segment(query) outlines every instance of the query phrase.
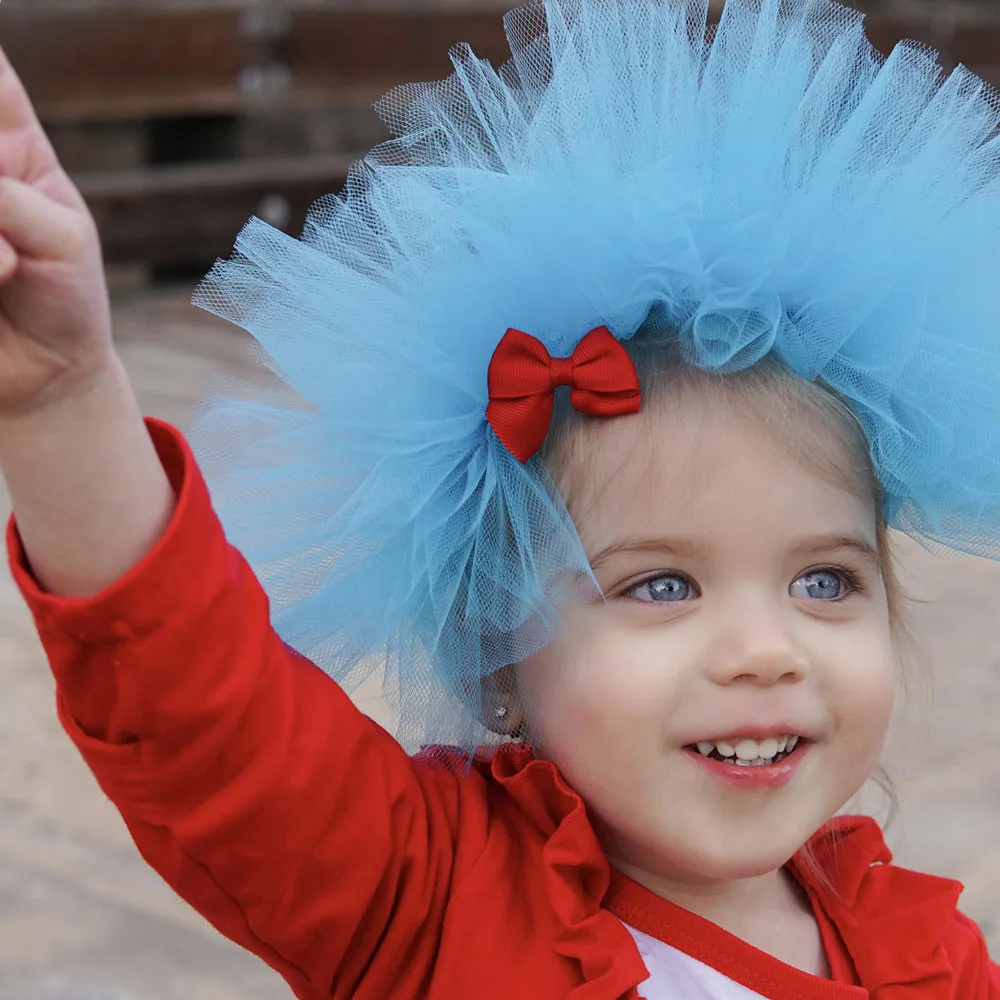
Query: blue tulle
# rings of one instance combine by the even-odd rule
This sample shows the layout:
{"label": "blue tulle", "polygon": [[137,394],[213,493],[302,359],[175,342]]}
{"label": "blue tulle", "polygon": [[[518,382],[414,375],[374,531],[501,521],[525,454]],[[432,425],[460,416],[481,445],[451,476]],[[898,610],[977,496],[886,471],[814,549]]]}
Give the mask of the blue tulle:
{"label": "blue tulle", "polygon": [[861,15],[826,0],[728,0],[720,26],[706,41],[706,0],[548,0],[507,15],[513,59],[497,72],[462,45],[452,51],[455,74],[439,84],[403,86],[377,106],[395,136],[352,169],[345,191],[316,204],[299,241],[253,219],[239,236],[236,256],[213,269],[195,301],[249,330],[290,390],[252,401],[216,398],[193,433],[226,527],[266,584],[280,634],[349,687],[382,666],[404,744],[444,740],[471,747],[484,736],[477,719],[480,678],[543,647],[556,634],[559,602],[593,597],[596,587],[568,513],[540,461],[523,466],[503,449],[484,420],[487,365],[502,334],[513,325],[563,356],[595,325],[629,338],[655,306],[693,363],[714,371],[740,370],[773,351],[806,380],[821,377],[853,402],[870,440],[891,524],[957,549],[996,556],[1000,531],[1000,104],[996,93],[962,67],[945,78],[928,49],[904,43],[885,61],[866,42]]}

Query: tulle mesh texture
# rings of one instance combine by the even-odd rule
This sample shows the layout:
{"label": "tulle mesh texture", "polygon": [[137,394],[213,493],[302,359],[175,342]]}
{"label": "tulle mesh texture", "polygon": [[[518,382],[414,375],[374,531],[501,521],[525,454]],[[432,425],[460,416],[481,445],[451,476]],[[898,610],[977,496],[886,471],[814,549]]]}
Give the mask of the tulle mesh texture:
{"label": "tulle mesh texture", "polygon": [[557,633],[560,602],[599,596],[573,525],[542,464],[514,461],[485,424],[487,363],[507,327],[525,330],[563,357],[596,325],[628,339],[654,309],[691,363],[720,373],[750,366],[773,350],[804,379],[822,378],[852,402],[868,434],[891,524],[955,549],[996,557],[1000,530],[1000,186],[997,94],[964,68],[944,77],[928,49],[906,43],[882,60],[865,39],[861,15],[826,0],[729,0],[717,31],[708,30],[703,0],[550,0],[509,13],[505,22],[513,58],[497,72],[462,45],[451,52],[455,73],[444,82],[399,87],[377,105],[395,137],[353,168],[344,192],[315,204],[300,241],[254,220],[240,233],[235,256],[212,269],[195,302],[249,330],[289,391],[256,401],[216,398],[192,434],[227,530],[265,582],[278,632],[350,689],[371,670],[383,669],[405,747],[444,741],[471,748],[487,736],[479,723],[481,678],[544,647]]}

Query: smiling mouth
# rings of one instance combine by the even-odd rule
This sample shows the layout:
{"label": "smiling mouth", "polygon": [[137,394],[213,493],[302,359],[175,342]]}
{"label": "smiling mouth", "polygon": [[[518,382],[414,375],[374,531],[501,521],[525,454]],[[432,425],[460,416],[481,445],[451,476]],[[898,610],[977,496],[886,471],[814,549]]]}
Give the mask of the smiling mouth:
{"label": "smiling mouth", "polygon": [[797,747],[803,746],[805,741],[799,735],[784,735],[758,740],[746,738],[729,741],[705,741],[690,745],[684,748],[709,759],[743,767],[760,767],[773,765],[785,760],[794,753]]}

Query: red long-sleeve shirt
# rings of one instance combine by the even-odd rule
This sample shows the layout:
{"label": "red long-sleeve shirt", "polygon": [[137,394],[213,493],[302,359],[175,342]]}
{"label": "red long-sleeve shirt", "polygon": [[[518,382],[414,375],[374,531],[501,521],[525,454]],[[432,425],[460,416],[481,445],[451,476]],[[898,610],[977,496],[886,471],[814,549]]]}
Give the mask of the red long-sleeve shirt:
{"label": "red long-sleeve shirt", "polygon": [[588,821],[584,805],[551,764],[518,745],[504,748],[468,773],[408,758],[388,734],[360,713],[325,674],[284,645],[270,627],[267,600],[245,560],[227,544],[199,472],[182,437],[170,427],[150,420],[150,430],[179,499],[175,515],[155,549],[118,583],[90,600],[48,596],[35,583],[12,521],[8,537],[12,570],[33,614],[56,678],[60,719],[108,796],[118,806],[144,858],[221,932],[274,966],[301,1000],[326,998],[464,1000],[633,1000],[647,972],[625,923],[694,957],[771,1000],[999,1000],[1000,979],[976,926],[956,911],[959,884],[893,867],[877,826],[865,818],[836,819],[811,842],[826,880],[795,860],[790,867],[812,901],[835,976],[825,981],[793,969],[612,871]]}

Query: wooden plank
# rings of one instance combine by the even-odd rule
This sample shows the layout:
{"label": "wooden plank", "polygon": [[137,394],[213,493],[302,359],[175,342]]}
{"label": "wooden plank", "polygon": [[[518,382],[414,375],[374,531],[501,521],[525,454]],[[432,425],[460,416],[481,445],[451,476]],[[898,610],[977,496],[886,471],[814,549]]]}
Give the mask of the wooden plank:
{"label": "wooden plank", "polygon": [[422,12],[418,11],[345,12],[301,11],[292,18],[288,36],[280,50],[284,53],[297,81],[307,85],[379,84],[438,80],[450,75],[453,68],[448,57],[449,47],[460,42],[469,42],[478,56],[499,65],[511,55],[503,30],[502,17],[495,9],[481,11]]}
{"label": "wooden plank", "polygon": [[995,67],[1000,61],[1000,23],[995,17],[991,23],[958,26],[953,34],[950,46],[950,54],[955,61],[971,66],[984,66]]}
{"label": "wooden plank", "polygon": [[[478,11],[493,9],[501,15],[518,4],[516,0],[425,0],[1,0],[5,8],[36,12],[42,10],[59,12],[85,10],[96,10],[106,14],[139,8],[146,10],[179,9],[191,10],[212,8],[259,12],[263,10],[275,10],[293,12],[301,10],[318,11],[362,10],[371,12],[388,11]],[[721,4],[723,0],[709,0],[712,5]]]}
{"label": "wooden plank", "polygon": [[0,6],[0,42],[23,79],[44,121],[54,123],[88,120],[219,113],[250,114],[264,106],[270,111],[337,104],[369,103],[397,83],[441,78],[451,72],[446,50],[457,41],[471,40],[480,54],[499,62],[508,55],[499,11],[425,10],[297,10],[269,23],[233,7],[127,9],[110,14],[102,10],[34,11]]}
{"label": "wooden plank", "polygon": [[[44,119],[54,121],[176,114],[252,112],[264,99],[272,106],[315,107],[327,102],[366,103],[399,82],[439,79],[451,72],[446,50],[456,42],[469,41],[477,53],[497,65],[508,56],[499,7],[491,3],[473,10],[439,5],[431,9],[404,5],[377,9],[335,8],[314,5],[267,8],[240,2],[199,4],[85,6],[66,8],[0,4],[0,42],[22,75]],[[942,50],[947,59],[974,65],[995,64],[1000,29],[995,24],[940,21],[928,13],[903,18],[871,13],[866,23],[874,44],[886,53],[902,38],[915,38]]]}
{"label": "wooden plank", "polygon": [[240,11],[223,9],[147,11],[132,9],[114,12],[87,11],[34,14],[0,8],[0,42],[23,80],[44,121],[140,117],[159,114],[227,111],[240,101],[239,80],[241,71],[255,56],[252,43],[240,35]]}
{"label": "wooden plank", "polygon": [[230,253],[236,235],[251,215],[258,214],[265,199],[283,199],[289,213],[283,227],[295,236],[300,233],[308,206],[321,195],[341,190],[351,159],[345,155],[308,158],[242,161],[141,170],[117,171],[79,176],[75,179],[97,222],[108,264],[137,263],[183,265],[203,265]]}
{"label": "wooden plank", "polygon": [[884,55],[889,55],[898,43],[905,41],[914,41],[931,46],[939,51],[947,49],[949,37],[932,17],[897,17],[875,13],[868,13],[865,20],[865,31],[874,47]]}

